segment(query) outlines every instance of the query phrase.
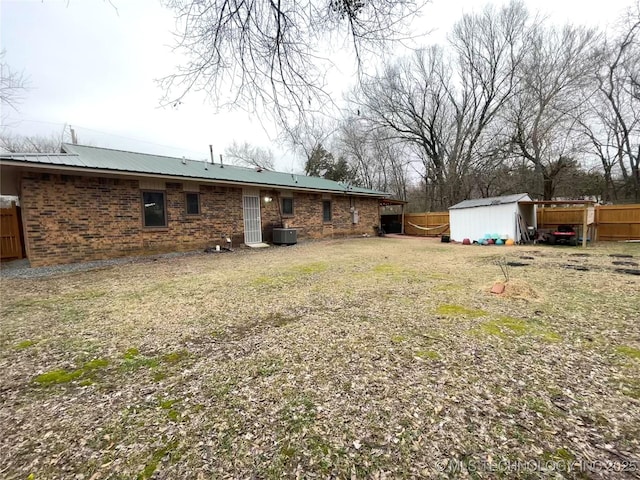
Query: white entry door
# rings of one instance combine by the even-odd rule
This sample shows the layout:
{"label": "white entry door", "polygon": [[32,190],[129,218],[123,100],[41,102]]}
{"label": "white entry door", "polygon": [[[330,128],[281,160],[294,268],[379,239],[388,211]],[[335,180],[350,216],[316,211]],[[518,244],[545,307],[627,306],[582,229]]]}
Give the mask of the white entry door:
{"label": "white entry door", "polygon": [[243,198],[244,233],[245,244],[253,244],[262,242],[261,220],[260,213],[260,196],[244,195]]}

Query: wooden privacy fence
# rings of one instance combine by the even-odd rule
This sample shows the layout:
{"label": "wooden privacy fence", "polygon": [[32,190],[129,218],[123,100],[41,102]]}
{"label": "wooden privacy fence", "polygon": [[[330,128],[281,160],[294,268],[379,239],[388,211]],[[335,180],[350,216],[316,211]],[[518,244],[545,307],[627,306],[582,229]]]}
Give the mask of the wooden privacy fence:
{"label": "wooden privacy fence", "polygon": [[0,259],[19,259],[23,258],[22,241],[18,209],[14,202],[10,208],[0,208]]}
{"label": "wooden privacy fence", "polygon": [[[627,205],[604,205],[595,207],[596,240],[610,241],[631,240],[640,239],[640,204],[631,204]],[[537,208],[537,220],[538,228],[549,228],[564,224],[575,225],[581,225],[583,221],[583,207],[572,207],[568,208]]]}
{"label": "wooden privacy fence", "polygon": [[[610,241],[633,240],[640,240],[640,204],[631,204],[627,205],[604,205],[595,207],[596,240]],[[426,236],[439,236],[443,234],[449,234],[449,212],[429,212],[405,214],[405,233],[409,235]],[[552,228],[563,224],[576,225],[582,225],[584,212],[583,207],[538,207],[537,212],[537,222],[538,228]]]}
{"label": "wooden privacy fence", "polygon": [[426,213],[411,213],[405,214],[404,223],[404,232],[409,235],[426,236],[439,236],[443,234],[449,234],[449,212],[428,212]]}

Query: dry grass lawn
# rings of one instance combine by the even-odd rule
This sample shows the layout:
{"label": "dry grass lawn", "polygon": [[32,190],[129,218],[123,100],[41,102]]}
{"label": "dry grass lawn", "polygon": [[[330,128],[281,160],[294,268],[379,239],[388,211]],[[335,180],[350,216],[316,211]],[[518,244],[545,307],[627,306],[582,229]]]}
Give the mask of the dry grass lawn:
{"label": "dry grass lawn", "polygon": [[[0,477],[14,479],[213,478],[638,478],[640,471],[640,277],[614,271],[613,261],[640,261],[640,244],[602,244],[585,250],[569,247],[468,247],[421,239],[367,238],[311,243],[292,247],[165,259],[33,280],[3,279],[0,332]],[[510,280],[503,296],[488,293],[495,281],[505,280],[499,264],[517,261],[528,265],[508,268]],[[634,258],[615,258],[610,254],[630,254]]]}

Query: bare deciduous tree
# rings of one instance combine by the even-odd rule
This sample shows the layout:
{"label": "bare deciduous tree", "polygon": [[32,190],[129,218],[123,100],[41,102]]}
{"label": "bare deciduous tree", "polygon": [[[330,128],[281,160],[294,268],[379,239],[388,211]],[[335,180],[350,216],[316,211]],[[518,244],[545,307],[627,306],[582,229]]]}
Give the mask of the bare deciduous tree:
{"label": "bare deciduous tree", "polygon": [[346,158],[354,173],[355,179],[360,186],[390,193],[395,198],[406,200],[410,179],[409,173],[411,160],[410,150],[406,143],[393,140],[393,135],[385,134],[379,129],[373,129],[367,120],[356,116],[345,120],[342,125],[337,135],[336,147],[340,154]]}
{"label": "bare deciduous tree", "polygon": [[581,124],[591,143],[592,151],[602,163],[606,182],[612,199],[618,199],[618,194],[614,178],[615,172],[622,176],[626,197],[640,202],[640,86],[637,82],[640,77],[640,4],[633,9],[628,10],[615,36],[605,42],[601,55],[601,68],[595,70],[596,94],[589,99],[590,110],[581,117]]}
{"label": "bare deciduous tree", "polygon": [[586,139],[586,145],[585,154],[595,156],[599,161],[605,187],[601,198],[607,202],[619,200],[619,186],[616,180],[621,171],[620,164],[624,164],[623,160],[624,156],[623,144],[619,126],[615,114],[600,92],[586,100],[584,110],[578,114],[577,119],[582,133]]}
{"label": "bare deciduous tree", "polygon": [[342,155],[348,160],[360,186],[373,189],[378,188],[376,180],[379,164],[370,152],[371,137],[365,125],[356,118],[348,118],[341,126],[338,136],[337,146]]}
{"label": "bare deciduous tree", "polygon": [[[392,65],[388,65],[381,74],[364,83],[361,88],[358,101],[362,103],[364,116],[375,129],[377,137],[404,142],[412,144],[423,165],[421,173],[427,186],[434,182],[437,190],[441,190],[447,182],[446,157],[445,145],[449,139],[449,106],[445,84],[451,80],[451,72],[446,68],[441,47],[434,47],[427,50],[417,52],[413,58],[402,60]],[[440,204],[443,200],[443,195],[435,194]]]}
{"label": "bare deciduous tree", "polygon": [[336,123],[324,116],[318,115],[310,115],[293,127],[286,129],[286,133],[283,136],[283,143],[288,144],[294,152],[303,157],[303,165],[307,164],[315,153],[320,149],[322,145],[331,145],[337,129]]}
{"label": "bare deciduous tree", "polygon": [[537,26],[534,31],[532,41],[525,60],[519,69],[520,89],[510,104],[509,120],[513,129],[513,143],[518,152],[533,166],[542,182],[536,194],[546,200],[551,200],[555,194],[556,180],[563,171],[573,165],[576,157],[583,148],[575,115],[579,108],[585,90],[589,88],[589,75],[596,69],[597,58],[593,53],[598,37],[595,31],[579,27],[549,28]]}
{"label": "bare deciduous tree", "polygon": [[493,137],[486,134],[516,90],[516,73],[527,46],[528,39],[527,12],[522,2],[512,2],[499,10],[488,7],[478,14],[465,15],[455,26],[451,38],[454,56],[448,56],[444,49],[436,46],[417,52],[415,56],[387,66],[383,73],[362,84],[359,100],[369,121],[383,131],[390,132],[393,139],[413,144],[415,156],[421,159],[423,183],[431,208],[444,208],[469,196],[474,188],[468,173],[488,158],[487,150],[492,148]]}
{"label": "bare deciduous tree", "polygon": [[62,138],[55,135],[45,136],[41,136],[37,135],[31,136],[15,135],[3,132],[0,136],[0,151],[8,153],[60,153],[62,142]]}
{"label": "bare deciduous tree", "polygon": [[12,69],[5,61],[6,50],[2,50],[0,53],[0,106],[7,106],[14,110],[17,110],[17,105],[22,101],[27,85],[27,79],[23,72],[19,72]]}
{"label": "bare deciduous tree", "polygon": [[241,166],[254,167],[271,170],[275,170],[273,152],[269,149],[251,145],[247,142],[241,143],[234,141],[231,145],[225,149],[225,157],[230,159],[234,163]]}
{"label": "bare deciduous tree", "polygon": [[420,7],[421,0],[388,0],[365,2],[358,0],[274,0],[270,1],[242,0],[164,0],[165,4],[175,11],[178,34],[177,48],[188,55],[188,62],[163,80],[168,102],[179,102],[190,90],[204,90],[216,103],[237,106],[254,111],[266,107],[273,112],[276,119],[287,125],[287,115],[316,110],[332,99],[324,90],[326,70],[331,63],[324,50],[331,35],[349,37],[358,61],[368,52],[379,53],[389,41],[406,37],[406,27]]}

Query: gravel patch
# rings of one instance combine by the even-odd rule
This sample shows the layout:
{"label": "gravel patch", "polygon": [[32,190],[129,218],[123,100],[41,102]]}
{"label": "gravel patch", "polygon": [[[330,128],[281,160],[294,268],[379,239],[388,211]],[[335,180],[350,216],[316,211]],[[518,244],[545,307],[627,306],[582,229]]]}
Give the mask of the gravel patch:
{"label": "gravel patch", "polygon": [[[62,275],[70,273],[83,272],[116,266],[135,264],[142,264],[184,257],[191,257],[201,255],[226,255],[230,254],[239,255],[248,253],[253,250],[244,246],[230,251],[226,250],[205,252],[201,250],[141,256],[125,257],[114,259],[40,267],[30,267],[27,259],[11,261],[0,264],[0,279],[26,279],[45,278],[57,275]],[[309,240],[293,245],[271,246],[271,248],[279,249],[283,248],[294,249],[300,245],[317,243],[319,240]]]}
{"label": "gravel patch", "polygon": [[187,252],[177,252],[148,256],[125,257],[121,258],[69,264],[29,268],[28,260],[10,262],[1,266],[0,275],[3,279],[26,279],[45,278],[58,275],[63,275],[71,273],[83,272],[117,266],[136,264],[141,264],[155,262],[162,260],[201,255],[206,255],[201,251],[191,251]]}

